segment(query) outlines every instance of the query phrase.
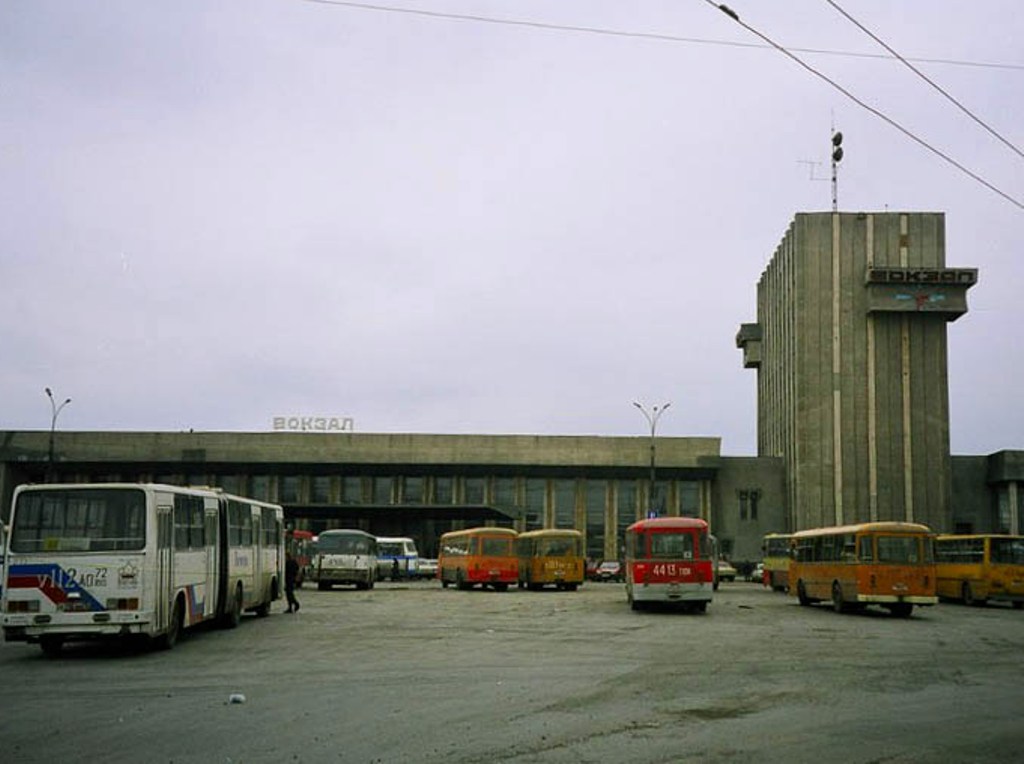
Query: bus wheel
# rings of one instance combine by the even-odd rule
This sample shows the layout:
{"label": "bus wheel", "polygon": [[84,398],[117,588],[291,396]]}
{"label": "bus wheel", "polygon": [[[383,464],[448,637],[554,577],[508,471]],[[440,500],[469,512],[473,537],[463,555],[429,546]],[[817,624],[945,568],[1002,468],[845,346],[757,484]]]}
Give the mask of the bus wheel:
{"label": "bus wheel", "polygon": [[318,591],[328,591],[331,587],[330,583],[321,581],[318,584]]}
{"label": "bus wheel", "polygon": [[797,586],[797,593],[799,604],[802,606],[809,606],[811,602],[810,598],[807,596],[803,580],[799,580]]}
{"label": "bus wheel", "polygon": [[969,606],[980,606],[985,604],[985,601],[977,598],[974,594],[973,589],[970,583],[965,581],[962,586],[962,598],[964,603]]}
{"label": "bus wheel", "polygon": [[838,582],[834,582],[832,588],[832,600],[833,610],[837,613],[842,613],[846,612],[846,605],[843,600],[841,587]]}
{"label": "bus wheel", "polygon": [[45,636],[40,639],[40,647],[44,655],[50,658],[60,657],[64,641],[62,637],[56,636]]}
{"label": "bus wheel", "polygon": [[164,650],[171,650],[176,645],[181,634],[183,623],[183,611],[181,598],[179,597],[175,601],[167,631],[158,637],[157,642],[158,648]]}
{"label": "bus wheel", "polygon": [[896,603],[889,606],[889,610],[893,616],[898,617],[905,618],[910,616],[914,606],[910,603],[900,602],[901,603]]}
{"label": "bus wheel", "polygon": [[496,591],[501,592],[507,591],[508,587],[508,583],[495,583],[493,586]]}
{"label": "bus wheel", "polygon": [[691,604],[692,612],[699,613],[705,613],[707,608],[707,601],[699,601]]}
{"label": "bus wheel", "polygon": [[1012,605],[1014,609],[1019,609],[1017,610],[1024,608],[1024,602],[1020,601],[1013,601]]}

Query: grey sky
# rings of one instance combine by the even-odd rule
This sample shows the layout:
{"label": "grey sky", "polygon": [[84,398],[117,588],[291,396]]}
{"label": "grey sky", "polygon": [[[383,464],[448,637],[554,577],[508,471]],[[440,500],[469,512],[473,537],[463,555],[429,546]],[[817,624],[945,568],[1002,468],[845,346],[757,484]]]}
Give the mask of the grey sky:
{"label": "grey sky", "polygon": [[[673,404],[659,424],[660,435],[720,435],[727,455],[756,453],[755,374],[744,369],[733,339],[740,323],[755,320],[756,282],[795,213],[830,209],[827,153],[832,124],[847,136],[838,192],[841,210],[945,211],[948,264],[981,269],[967,316],[949,326],[953,453],[1024,447],[1024,408],[1020,404],[1024,211],[947,165],[776,51],[472,22],[292,0],[101,2],[34,0],[0,4],[0,285],[0,429],[47,428],[51,419],[43,387],[74,400],[59,416],[61,429],[266,430],[277,413],[352,416],[358,431],[636,435],[648,429],[630,401]],[[1004,67],[915,64],[1015,145],[1024,147],[1024,17],[1017,2],[844,0],[839,5],[906,57],[1008,64]],[[1024,162],[895,61],[800,53],[809,63],[1016,199],[1024,200]],[[397,7],[720,41],[760,42],[704,1],[380,0]],[[883,53],[878,46],[822,0],[770,3],[736,0],[730,4],[748,24],[788,47]]]}

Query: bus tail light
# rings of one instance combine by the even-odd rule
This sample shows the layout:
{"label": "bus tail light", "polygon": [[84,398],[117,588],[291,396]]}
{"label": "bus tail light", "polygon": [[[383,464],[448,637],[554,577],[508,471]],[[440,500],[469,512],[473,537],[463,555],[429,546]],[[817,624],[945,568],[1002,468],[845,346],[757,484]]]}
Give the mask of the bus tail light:
{"label": "bus tail light", "polygon": [[137,610],[139,607],[139,598],[110,598],[106,600],[106,609],[115,611],[122,610]]}
{"label": "bus tail light", "polygon": [[39,612],[40,604],[38,600],[23,600],[15,601],[9,600],[7,603],[7,613],[34,613]]}

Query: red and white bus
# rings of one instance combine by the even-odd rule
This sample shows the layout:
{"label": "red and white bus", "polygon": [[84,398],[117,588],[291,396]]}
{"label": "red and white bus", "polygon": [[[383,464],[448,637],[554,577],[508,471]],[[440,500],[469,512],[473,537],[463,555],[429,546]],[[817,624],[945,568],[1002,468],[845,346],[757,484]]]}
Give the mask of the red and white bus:
{"label": "red and white bus", "polygon": [[441,536],[439,543],[438,575],[444,588],[453,582],[459,589],[469,589],[475,585],[488,586],[502,592],[518,582],[518,559],[515,543],[518,534],[513,529],[501,527],[480,527],[446,533]]}
{"label": "red and white bus", "polygon": [[244,609],[267,615],[272,601],[279,597],[283,582],[283,519],[281,506],[227,494],[212,488],[186,488],[155,484],[94,484],[19,485],[14,494],[1,605],[4,639],[39,644],[47,655],[57,654],[66,641],[144,635],[164,648],[172,648],[184,629],[215,618],[228,627],[237,627]]}
{"label": "red and white bus", "polygon": [[661,517],[638,521],[627,528],[625,536],[626,546],[626,586],[627,600],[635,611],[646,603],[658,602],[679,603],[684,609],[696,612],[704,612],[713,595],[714,581],[714,554],[707,523],[703,519],[683,517]]}

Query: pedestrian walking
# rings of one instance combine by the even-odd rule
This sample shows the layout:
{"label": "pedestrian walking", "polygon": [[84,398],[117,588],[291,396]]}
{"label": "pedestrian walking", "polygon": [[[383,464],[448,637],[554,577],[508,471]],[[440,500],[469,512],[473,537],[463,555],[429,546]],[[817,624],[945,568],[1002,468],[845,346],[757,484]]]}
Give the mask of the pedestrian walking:
{"label": "pedestrian walking", "polygon": [[291,552],[286,552],[285,571],[285,592],[288,605],[287,613],[297,612],[300,608],[300,604],[295,596],[294,592],[299,571],[299,567],[298,563]]}

